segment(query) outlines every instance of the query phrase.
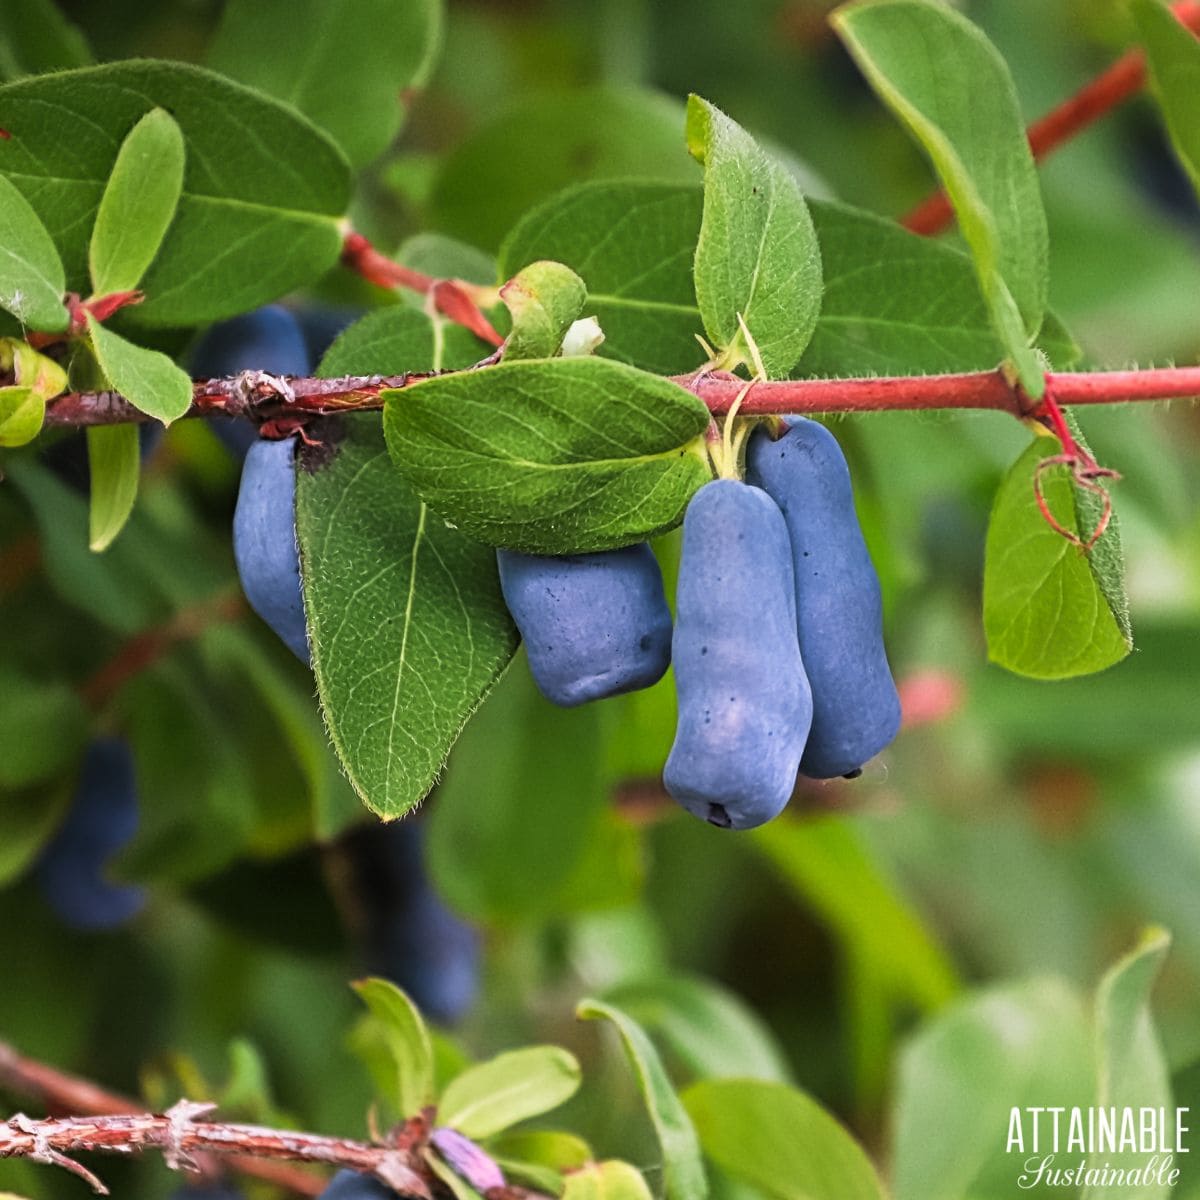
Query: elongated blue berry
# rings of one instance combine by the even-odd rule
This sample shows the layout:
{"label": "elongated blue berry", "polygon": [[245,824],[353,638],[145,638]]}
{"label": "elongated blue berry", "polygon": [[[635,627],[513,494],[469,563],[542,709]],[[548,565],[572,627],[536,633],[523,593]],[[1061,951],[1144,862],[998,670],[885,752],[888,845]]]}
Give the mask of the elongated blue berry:
{"label": "elongated blue berry", "polygon": [[569,707],[649,686],[663,676],[670,662],[672,625],[659,567],[649,544],[643,543],[617,550],[561,557],[543,557],[502,550],[497,553],[501,585],[505,601],[525,641],[532,675],[543,694],[556,705]]}
{"label": "elongated blue berry", "polygon": [[423,819],[413,816],[385,824],[373,823],[354,833],[346,842],[354,873],[354,890],[363,919],[361,929],[368,972],[388,978],[406,991],[425,1015],[438,1022],[451,1024],[461,1020],[474,1002],[479,986],[480,937],[476,929],[448,908],[433,888],[425,865],[425,833]]}
{"label": "elongated blue berry", "polygon": [[692,499],[685,515],[677,597],[673,657],[678,699],[678,731],[663,773],[666,790],[694,815],[720,826],[748,830],[779,814],[792,794],[811,719],[812,702],[796,636],[795,589],[788,533],[779,509],[765,492],[734,480],[718,480],[705,485]]}
{"label": "elongated blue berry", "polygon": [[394,1200],[397,1194],[374,1176],[345,1169],[335,1173],[329,1183],[319,1195],[318,1200]]}
{"label": "elongated blue berry", "polygon": [[820,424],[803,418],[789,418],[789,431],[776,442],[760,431],[752,437],[747,456],[747,480],[763,489],[779,504],[788,528],[795,567],[797,627],[801,651],[813,692],[813,724],[800,772],[815,779],[854,774],[893,740],[900,726],[900,704],[883,643],[880,586],[857,519],[847,463],[834,437]]}
{"label": "elongated blue berry", "polygon": [[259,439],[248,451],[243,467],[233,526],[233,552],[244,592],[252,608],[302,661],[309,662],[295,517],[295,471],[293,439],[274,441]]}
{"label": "elongated blue berry", "polygon": [[134,766],[128,743],[115,737],[95,740],[85,751],[79,780],[63,824],[43,852],[36,870],[37,882],[48,904],[66,925],[83,930],[97,930],[115,927],[132,918],[144,906],[145,894],[143,888],[113,883],[104,876],[109,859],[135,836],[138,823],[138,807]]}
{"label": "elongated blue berry", "polygon": [[[311,371],[313,360],[301,324],[289,310],[277,305],[270,305],[219,323],[209,328],[197,342],[189,357],[191,373],[199,378],[216,378],[256,370],[275,375],[307,376]],[[210,427],[236,458],[242,459],[256,440],[257,433],[250,421],[213,417]]]}

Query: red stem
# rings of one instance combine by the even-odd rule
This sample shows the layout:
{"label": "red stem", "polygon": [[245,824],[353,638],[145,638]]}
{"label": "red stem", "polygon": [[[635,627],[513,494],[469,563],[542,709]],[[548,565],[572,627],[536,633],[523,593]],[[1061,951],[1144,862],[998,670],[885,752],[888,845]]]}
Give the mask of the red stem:
{"label": "red stem", "polygon": [[[950,409],[980,409],[1006,411],[1025,418],[1037,409],[1015,391],[999,370],[949,375],[760,381],[749,390],[739,411],[747,415]],[[197,382],[188,416],[234,416],[269,422],[303,424],[306,420],[345,412],[377,410],[383,406],[382,393],[425,379],[428,375],[349,377],[334,379],[283,378],[257,373]],[[1046,374],[1047,386],[1061,406],[1161,400],[1200,396],[1200,366],[1107,372]],[[47,425],[79,427],[144,421],[148,419],[117,393],[69,393],[50,403],[47,412]],[[726,414],[746,382],[725,372],[675,377],[675,381],[697,395],[715,415]]]}
{"label": "red stem", "polygon": [[[1029,127],[1028,138],[1034,157],[1040,160],[1143,88],[1147,77],[1146,61],[1143,51],[1135,50],[1127,53],[1100,75]],[[912,232],[925,235],[934,235],[948,228],[954,221],[954,212],[943,190],[930,196],[906,215],[901,223]],[[1182,0],[1171,7],[1177,18],[1193,32],[1200,33],[1200,2],[1196,0]]]}
{"label": "red stem", "polygon": [[504,340],[481,310],[479,300],[485,290],[460,280],[441,280],[407,267],[383,255],[361,234],[351,231],[343,239],[342,263],[372,284],[390,290],[405,289],[429,296],[436,310],[449,319],[464,326],[478,337],[494,346],[500,346]]}

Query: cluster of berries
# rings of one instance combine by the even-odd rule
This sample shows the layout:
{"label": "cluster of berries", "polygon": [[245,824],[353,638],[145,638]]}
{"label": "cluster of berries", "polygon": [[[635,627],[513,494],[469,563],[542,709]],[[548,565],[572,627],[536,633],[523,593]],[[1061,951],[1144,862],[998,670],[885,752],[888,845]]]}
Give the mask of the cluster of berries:
{"label": "cluster of berries", "polygon": [[544,696],[565,707],[650,686],[674,663],[679,712],[677,734],[663,774],[666,788],[689,812],[720,827],[750,829],[776,816],[789,800],[799,774],[818,779],[855,775],[896,736],[900,722],[899,700],[884,650],[880,586],[858,524],[846,460],[829,431],[812,420],[790,417],[777,441],[759,429],[748,442],[745,482],[723,478],[707,484],[693,497],[684,519],[674,630],[657,561],[646,544],[611,552],[552,558],[498,551],[505,600],[525,640],[532,673]]}

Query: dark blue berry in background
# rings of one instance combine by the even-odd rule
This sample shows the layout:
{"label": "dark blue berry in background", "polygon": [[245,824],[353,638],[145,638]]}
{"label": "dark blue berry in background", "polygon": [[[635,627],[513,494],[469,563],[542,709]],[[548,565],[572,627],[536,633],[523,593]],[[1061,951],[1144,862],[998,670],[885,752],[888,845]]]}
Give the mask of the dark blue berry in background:
{"label": "dark blue berry in background", "polygon": [[375,1177],[350,1170],[341,1170],[334,1175],[329,1184],[319,1196],[317,1200],[395,1200],[396,1194]]}
{"label": "dark blue berry in background", "polygon": [[243,1194],[231,1185],[226,1183],[204,1183],[198,1182],[194,1185],[185,1184],[171,1193],[170,1200],[245,1200]]}
{"label": "dark blue berry in background", "polygon": [[642,543],[618,550],[561,557],[541,557],[499,549],[497,556],[503,596],[526,645],[531,673],[541,692],[552,702],[564,708],[650,686],[663,676],[670,662],[672,626],[659,567],[649,544]]}
{"label": "dark blue berry in background", "polygon": [[[291,311],[274,304],[211,326],[196,343],[189,357],[189,369],[195,378],[213,378],[235,375],[244,371],[258,370],[277,375],[309,376],[314,360],[300,324]],[[257,431],[250,421],[213,417],[209,426],[237,459],[243,457],[257,439]]]}
{"label": "dark blue berry in background", "polygon": [[79,779],[63,824],[45,848],[36,868],[36,881],[49,906],[66,925],[81,930],[104,930],[123,924],[139,912],[146,901],[143,888],[114,883],[104,876],[110,858],[132,840],[138,827],[138,807],[134,764],[128,743],[116,737],[93,741],[85,751]]}
{"label": "dark blue berry in background", "polygon": [[835,437],[819,423],[801,418],[789,418],[786,435],[773,442],[762,430],[753,434],[747,453],[747,481],[765,490],[782,511],[791,541],[795,573],[797,626],[800,648],[814,697],[812,727],[800,772],[818,780],[853,774],[894,740],[901,722],[900,702],[883,645],[881,589],[857,519],[848,466]]}
{"label": "dark blue berry in background", "polygon": [[295,313],[307,345],[310,360],[314,365],[320,361],[336,338],[349,326],[366,314],[368,310],[347,306],[313,305],[298,309]]}
{"label": "dark blue berry in background", "polygon": [[463,1018],[474,1002],[478,988],[480,941],[477,931],[448,908],[432,888],[425,867],[425,837],[422,818],[410,816],[387,824],[377,823],[357,830],[346,841],[354,877],[353,885],[367,970],[394,982],[410,996],[426,1016],[439,1023],[454,1024]]}
{"label": "dark blue berry in background", "polygon": [[780,813],[792,794],[811,719],[812,701],[796,635],[795,588],[788,532],[778,507],[765,492],[734,480],[717,480],[704,486],[693,496],[685,515],[677,592],[673,658],[678,701],[678,729],[664,772],[665,789],[691,813],[721,827],[748,829],[762,824]]}
{"label": "dark blue berry in background", "polygon": [[295,517],[295,485],[294,438],[277,441],[257,439],[246,454],[234,517],[233,544],[235,559],[243,590],[252,608],[303,662],[309,662]]}

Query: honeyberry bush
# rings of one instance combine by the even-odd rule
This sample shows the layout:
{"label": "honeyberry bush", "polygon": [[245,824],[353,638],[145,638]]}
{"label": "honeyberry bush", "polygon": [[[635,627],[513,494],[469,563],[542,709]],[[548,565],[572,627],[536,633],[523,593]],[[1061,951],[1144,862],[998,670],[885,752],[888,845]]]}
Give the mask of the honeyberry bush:
{"label": "honeyberry bush", "polygon": [[[1197,554],[1195,415],[1187,404],[1090,408],[1071,426],[999,412],[883,411],[825,418],[850,460],[857,510],[882,587],[888,653],[905,703],[906,729],[855,781],[800,781],[787,813],[750,834],[713,829],[671,806],[659,783],[677,722],[673,681],[566,712],[538,696],[500,592],[493,547],[572,555],[652,539],[673,598],[683,512],[715,471],[732,474],[771,381],[1003,371],[1032,407],[1049,371],[1194,362],[1199,329],[1196,88],[1200,48],[1160,5],[862,3],[775,2],[440,4],[427,0],[140,5],[9,0],[0,14],[0,445],[0,901],[7,944],[0,984],[0,1039],[164,1109],[178,1097],[218,1100],[222,1117],[366,1138],[371,1104],[383,1129],[440,1096],[438,1122],[480,1142],[512,1181],[547,1194],[688,1197],[1009,1197],[1020,1164],[1004,1152],[1008,1109],[1027,1104],[1190,1104],[1196,1090]],[[230,535],[241,460],[254,428],[297,441],[294,504],[311,670],[243,605]],[[1136,40],[1149,52],[1153,89],[1035,169],[1022,127]],[[48,872],[98,747],[116,747],[106,780],[133,777],[64,872]],[[277,379],[389,376],[375,411],[311,414]],[[961,234],[919,239],[892,219],[939,182],[951,194]],[[265,337],[240,360],[227,321],[279,301],[306,344]],[[179,1180],[152,1159],[94,1162],[118,1195],[167,1195]],[[34,1198],[85,1186],[45,1165],[0,1161],[0,1187]],[[239,376],[243,415],[188,416],[194,377]],[[376,287],[351,232],[365,234],[420,286]],[[112,391],[125,418],[80,432],[54,414]],[[67,892],[82,881],[114,906],[107,930],[79,929]],[[441,1187],[472,1195],[452,1155],[434,1150]],[[742,397],[711,420],[703,380]]]}

